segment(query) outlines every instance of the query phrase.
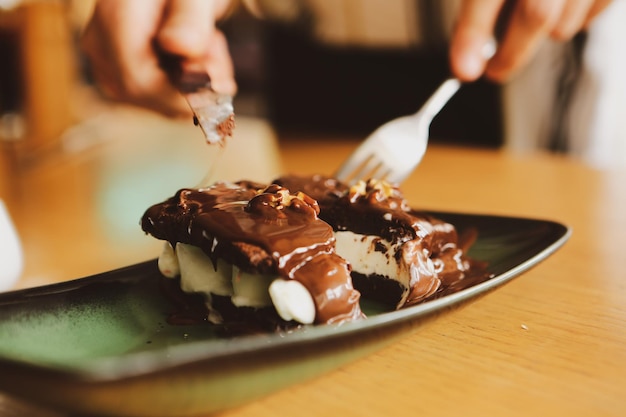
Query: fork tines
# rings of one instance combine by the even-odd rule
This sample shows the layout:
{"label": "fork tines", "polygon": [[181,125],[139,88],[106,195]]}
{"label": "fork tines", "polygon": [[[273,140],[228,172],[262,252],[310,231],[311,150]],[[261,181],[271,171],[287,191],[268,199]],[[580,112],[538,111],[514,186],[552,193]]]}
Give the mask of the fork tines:
{"label": "fork tines", "polygon": [[341,171],[336,173],[336,177],[341,179],[341,181],[349,185],[351,185],[357,182],[361,179],[365,180],[370,179],[386,180],[390,173],[389,169],[385,170],[385,164],[374,154],[370,154],[357,165],[353,167],[347,166],[343,167]]}

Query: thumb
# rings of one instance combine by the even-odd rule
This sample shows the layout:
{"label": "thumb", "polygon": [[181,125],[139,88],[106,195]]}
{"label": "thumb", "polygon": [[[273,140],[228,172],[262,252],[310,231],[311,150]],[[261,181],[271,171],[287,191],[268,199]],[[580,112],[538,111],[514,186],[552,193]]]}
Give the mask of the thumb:
{"label": "thumb", "polygon": [[452,71],[456,76],[465,81],[473,81],[482,75],[486,67],[487,59],[484,49],[491,44],[497,19],[505,0],[466,0],[461,3],[459,15],[453,33],[450,48],[450,63]]}
{"label": "thumb", "polygon": [[162,22],[156,35],[157,44],[162,52],[179,57],[183,60],[195,60],[200,59],[208,53],[210,37],[214,30],[215,20],[215,2],[204,0],[169,0],[166,5]]}
{"label": "thumb", "polygon": [[213,87],[220,92],[228,94],[234,94],[236,90],[233,66],[226,40],[222,33],[215,28],[216,19],[224,13],[227,8],[229,1],[225,0],[170,0],[164,13],[163,20],[156,37],[156,41],[161,53],[179,58],[181,69],[185,71],[199,71],[206,72],[210,75]]}

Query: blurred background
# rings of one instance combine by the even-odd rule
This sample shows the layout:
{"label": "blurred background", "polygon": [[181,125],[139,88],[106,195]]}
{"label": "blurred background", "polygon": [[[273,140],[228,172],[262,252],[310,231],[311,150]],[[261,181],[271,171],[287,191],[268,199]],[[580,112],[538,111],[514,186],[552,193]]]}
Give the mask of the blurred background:
{"label": "blurred background", "polygon": [[[362,137],[384,122],[400,115],[414,112],[439,83],[448,75],[446,43],[452,23],[455,1],[406,0],[382,1],[335,1],[261,0],[250,8],[242,7],[221,25],[230,42],[238,80],[237,114],[265,118],[284,138],[302,135]],[[95,91],[89,91],[92,86],[87,64],[77,47],[79,35],[91,12],[94,0],[46,0],[35,1],[1,0],[0,5],[0,46],[3,58],[0,90],[1,138],[28,153],[49,147],[68,127],[91,116],[99,110]],[[483,81],[465,87],[436,122],[433,136],[438,139],[479,145],[498,146],[502,143],[502,119],[499,87]],[[261,10],[262,16],[250,14],[250,9]]]}
{"label": "blurred background", "polygon": [[[79,36],[92,11],[94,0],[0,0],[0,198],[9,203],[10,212],[27,246],[23,286],[83,275],[153,256],[159,251],[138,227],[137,221],[147,206],[171,195],[177,188],[197,184],[216,150],[206,148],[199,131],[189,120],[171,120],[145,110],[103,100],[91,80],[90,69],[78,47]],[[246,141],[232,140],[219,157],[222,179],[251,178],[264,181],[281,172],[280,143],[308,139],[357,141],[386,121],[416,111],[448,73],[447,46],[459,0],[246,0],[221,26],[228,37],[240,92],[234,100],[238,123],[235,135]],[[626,168],[626,56],[622,40],[626,39],[626,0],[615,0],[589,30],[567,43],[547,43],[531,64],[503,87],[483,80],[464,86],[435,120],[431,131],[432,143],[507,149],[516,152],[547,150],[578,158],[601,170]],[[37,238],[52,233],[58,245],[68,250],[51,255]],[[64,261],[75,266],[52,277],[44,266]],[[57,222],[58,213],[66,213],[66,222]]]}
{"label": "blurred background", "polygon": [[[447,45],[460,0],[249,0],[221,25],[228,38],[235,63],[239,92],[236,101],[238,115],[266,119],[283,139],[301,136],[361,138],[386,121],[398,116],[414,112],[448,74]],[[587,35],[583,33],[567,44],[548,44],[525,71],[504,87],[482,80],[465,86],[436,119],[432,128],[432,140],[475,146],[499,147],[505,145],[520,149],[540,147],[578,155],[599,166],[616,165],[614,149],[602,156],[591,156],[590,143],[611,140],[594,138],[593,126],[600,126],[605,136],[623,136],[624,126],[615,121],[624,104],[624,83],[615,75],[625,68],[620,19],[624,17],[624,0],[616,0]],[[0,50],[4,59],[0,71],[0,135],[4,148],[17,148],[23,156],[52,147],[69,127],[90,117],[101,110],[99,98],[91,83],[88,65],[76,46],[80,33],[92,10],[94,0],[0,0]],[[590,114],[607,100],[600,115]],[[583,100],[586,104],[584,111],[576,107]],[[572,125],[572,117],[581,122]]]}

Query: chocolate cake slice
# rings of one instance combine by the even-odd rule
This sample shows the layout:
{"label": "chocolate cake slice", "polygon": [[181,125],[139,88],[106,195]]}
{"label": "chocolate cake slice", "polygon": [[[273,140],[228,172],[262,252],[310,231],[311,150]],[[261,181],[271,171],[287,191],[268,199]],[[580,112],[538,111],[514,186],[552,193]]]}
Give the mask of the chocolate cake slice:
{"label": "chocolate cake slice", "polygon": [[378,300],[395,309],[421,302],[447,287],[464,279],[472,266],[459,242],[457,231],[453,225],[430,216],[412,211],[399,188],[383,181],[372,180],[349,187],[332,178],[316,175],[307,177],[287,176],[279,178],[274,182],[293,191],[301,191],[317,200],[320,207],[320,218],[330,224],[335,232],[337,253],[351,263],[354,286],[364,297]]}
{"label": "chocolate cake slice", "polygon": [[285,188],[275,185],[265,186],[252,182],[243,181],[235,183],[220,182],[203,189],[182,189],[165,202],[153,205],[145,213],[142,219],[142,229],[156,238],[166,241],[164,251],[159,260],[159,267],[164,275],[173,278],[180,276],[180,285],[184,292],[203,294],[209,321],[218,323],[232,320],[243,309],[258,317],[265,315],[270,308],[283,322],[308,323],[341,323],[363,317],[359,304],[359,292],[353,288],[349,264],[335,252],[335,239],[332,228],[318,217],[319,207],[316,201],[303,193],[292,194]]}

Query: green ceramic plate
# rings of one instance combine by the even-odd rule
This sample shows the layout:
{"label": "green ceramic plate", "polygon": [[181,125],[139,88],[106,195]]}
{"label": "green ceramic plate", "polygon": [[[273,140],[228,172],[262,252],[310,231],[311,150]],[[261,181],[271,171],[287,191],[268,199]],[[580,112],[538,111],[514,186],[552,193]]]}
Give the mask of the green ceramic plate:
{"label": "green ceramic plate", "polygon": [[382,312],[373,305],[363,305],[369,319],[339,326],[316,326],[286,335],[261,335],[218,338],[208,325],[170,326],[164,321],[171,306],[159,291],[159,275],[155,260],[77,280],[48,286],[0,294],[0,390],[27,401],[67,412],[119,416],[189,416],[213,412],[247,402],[285,386],[317,375],[379,349],[427,320],[499,286],[545,259],[567,240],[571,232],[566,226],[550,221],[504,217],[442,213],[432,213],[458,226],[458,230],[472,228],[478,231],[478,238],[470,253],[472,257],[487,262],[494,278],[438,299],[398,311]]}

